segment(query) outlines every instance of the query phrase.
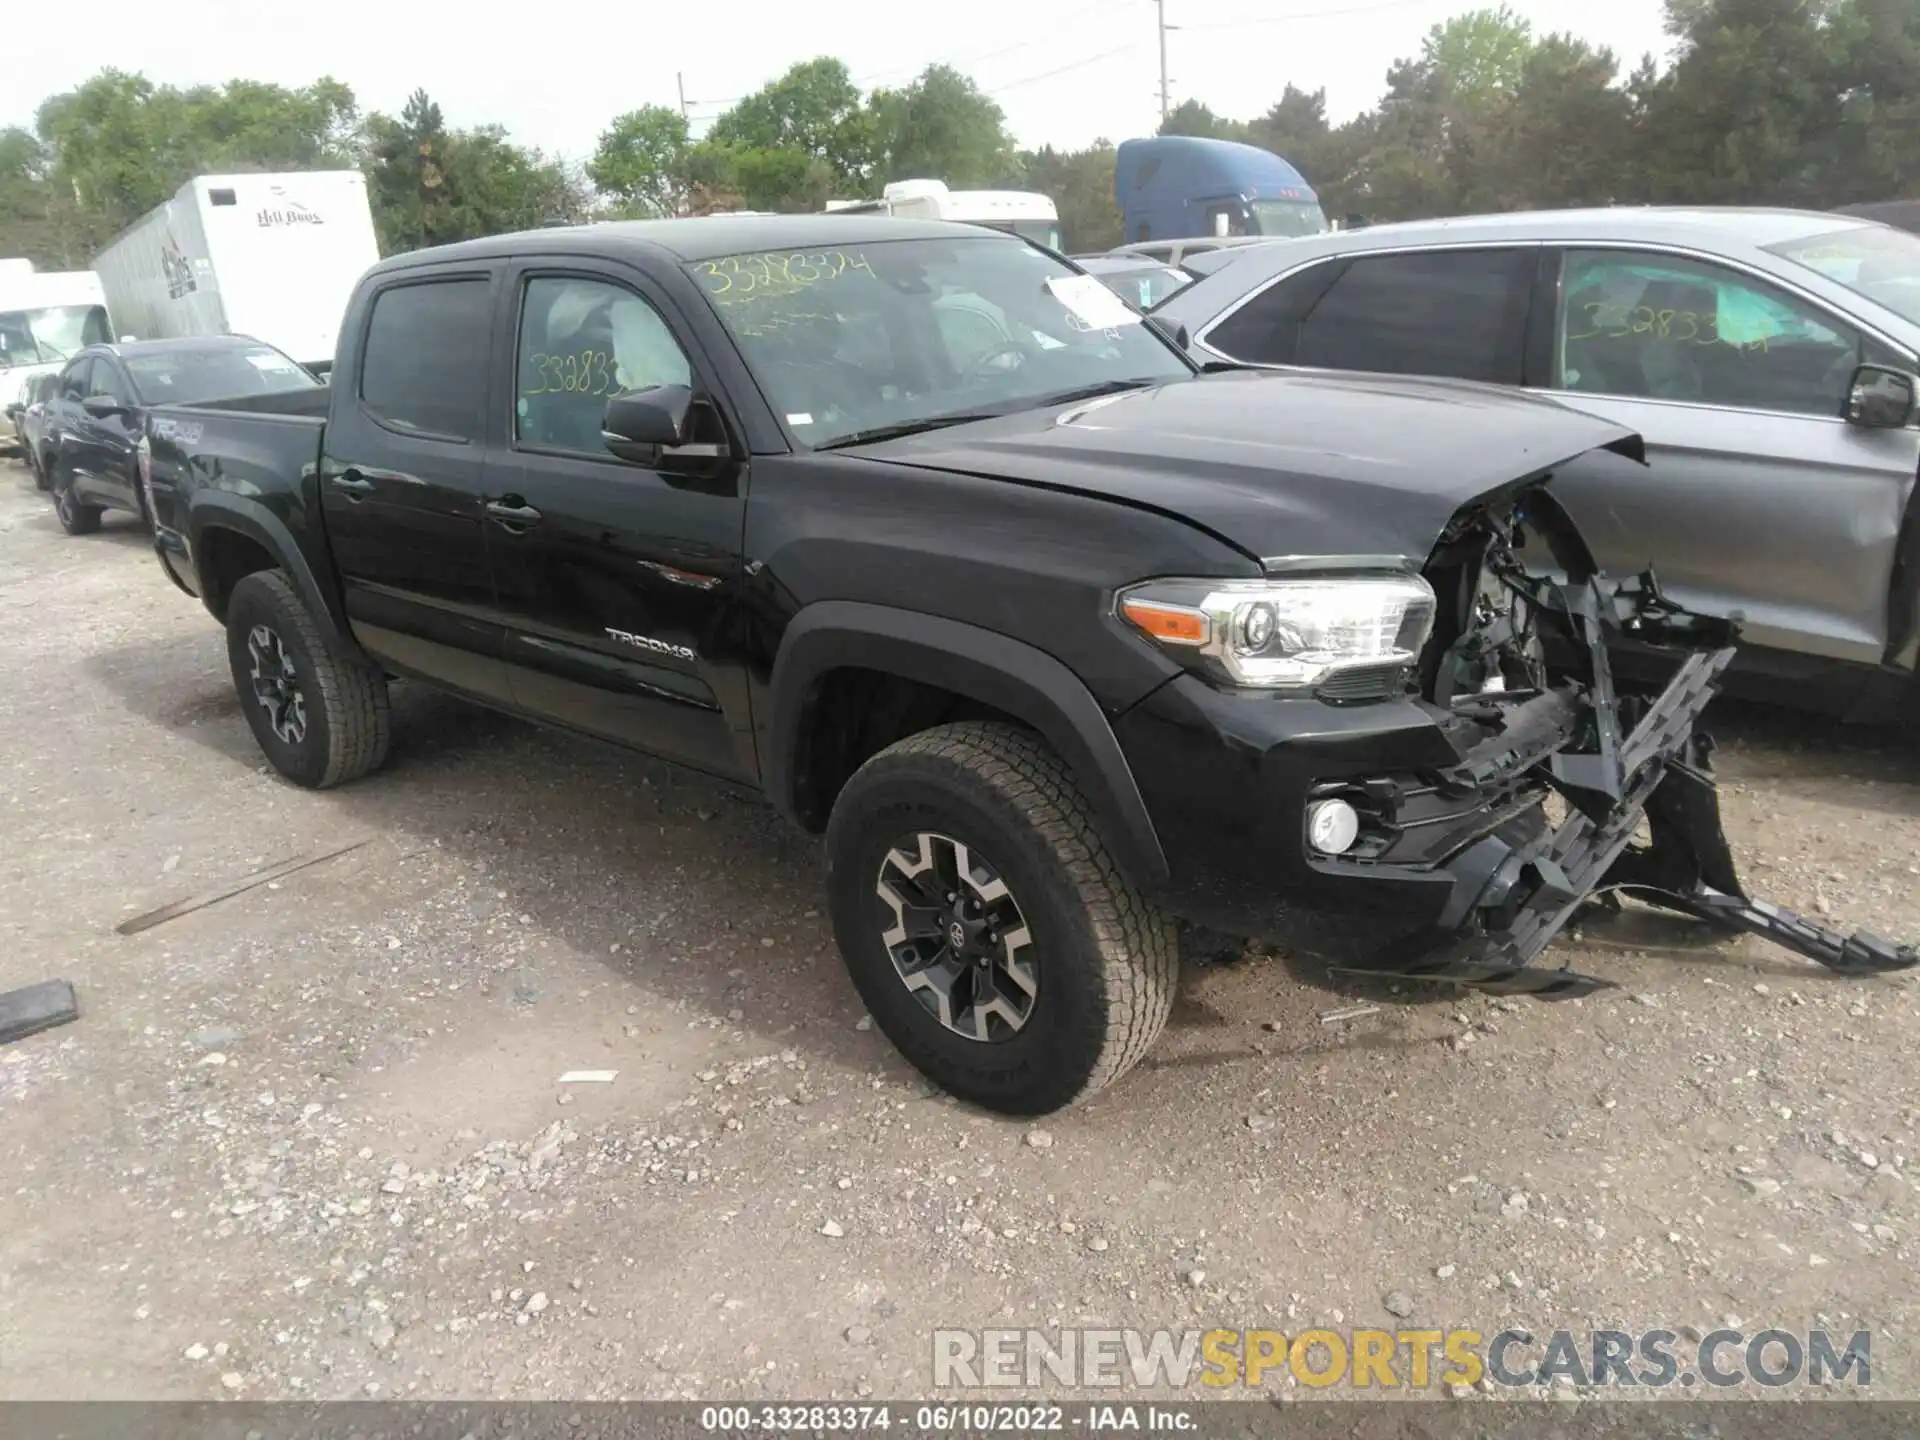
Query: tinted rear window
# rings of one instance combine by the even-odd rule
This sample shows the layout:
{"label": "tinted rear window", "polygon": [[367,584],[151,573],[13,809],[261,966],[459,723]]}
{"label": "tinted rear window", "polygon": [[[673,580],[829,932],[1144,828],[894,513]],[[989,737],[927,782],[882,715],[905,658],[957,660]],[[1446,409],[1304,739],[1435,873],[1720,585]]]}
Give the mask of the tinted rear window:
{"label": "tinted rear window", "polygon": [[381,292],[375,299],[362,358],[361,400],[376,417],[393,427],[434,437],[466,441],[481,438],[490,340],[491,294],[489,281],[477,278],[436,281],[397,286]]}
{"label": "tinted rear window", "polygon": [[143,402],[150,404],[196,403],[318,387],[319,381],[269,345],[201,350],[170,350],[163,352],[123,355],[123,361]]}
{"label": "tinted rear window", "polygon": [[1305,366],[1432,376],[1513,384],[1520,383],[1524,326],[1535,254],[1528,250],[1450,250],[1434,252],[1357,257],[1301,322],[1293,361]]}

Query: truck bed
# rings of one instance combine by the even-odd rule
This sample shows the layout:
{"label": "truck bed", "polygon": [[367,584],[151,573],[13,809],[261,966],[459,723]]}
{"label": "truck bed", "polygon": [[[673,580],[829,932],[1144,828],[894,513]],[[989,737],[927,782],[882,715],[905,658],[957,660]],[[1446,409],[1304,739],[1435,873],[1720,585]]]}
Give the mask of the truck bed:
{"label": "truck bed", "polygon": [[150,414],[146,439],[150,454],[147,502],[158,550],[176,580],[193,594],[202,594],[183,491],[198,493],[197,505],[223,491],[257,505],[264,504],[280,522],[299,529],[310,495],[308,479],[317,469],[329,395],[325,387],[210,402],[155,407]]}

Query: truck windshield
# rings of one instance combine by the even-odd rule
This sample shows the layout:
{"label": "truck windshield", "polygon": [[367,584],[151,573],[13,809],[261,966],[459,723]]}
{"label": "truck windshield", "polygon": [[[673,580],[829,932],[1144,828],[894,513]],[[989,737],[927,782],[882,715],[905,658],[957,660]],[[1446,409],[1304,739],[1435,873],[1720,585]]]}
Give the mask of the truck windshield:
{"label": "truck windshield", "polygon": [[107,343],[113,340],[105,308],[99,305],[75,305],[0,312],[0,367],[64,362],[90,344]]}
{"label": "truck windshield", "polygon": [[1057,222],[1042,220],[967,219],[963,217],[953,217],[957,223],[977,224],[983,227],[1017,235],[1057,251],[1061,250],[1061,234]]}
{"label": "truck windshield", "polygon": [[1263,236],[1294,237],[1318,234],[1328,230],[1326,218],[1320,206],[1312,202],[1269,200],[1254,200],[1248,205],[1252,213],[1253,232]]}
{"label": "truck windshield", "polygon": [[1188,362],[1095,277],[1079,274],[1041,251],[1012,241],[983,238],[880,241],[821,251],[743,254],[693,262],[687,268],[708,296],[768,399],[802,443],[819,447],[857,434],[965,414],[1008,413],[1052,403],[1062,396],[1184,378],[1192,373]]}
{"label": "truck windshield", "polygon": [[1920,325],[1920,236],[1884,226],[1860,226],[1766,246],[1771,253],[1815,271],[1898,314],[1909,321]]}
{"label": "truck windshield", "polygon": [[264,345],[244,348],[171,349],[147,354],[129,354],[123,357],[142,400],[150,404],[193,404],[290,390],[320,388],[321,382],[278,351]]}

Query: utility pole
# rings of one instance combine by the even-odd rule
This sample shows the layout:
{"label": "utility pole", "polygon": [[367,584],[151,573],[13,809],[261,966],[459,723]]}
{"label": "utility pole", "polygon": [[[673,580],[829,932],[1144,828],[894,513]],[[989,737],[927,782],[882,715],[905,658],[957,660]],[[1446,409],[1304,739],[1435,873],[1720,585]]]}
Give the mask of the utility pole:
{"label": "utility pole", "polygon": [[678,91],[680,107],[683,115],[683,119],[690,118],[690,108],[685,93],[683,72],[676,72],[676,82]]}
{"label": "utility pole", "polygon": [[1155,0],[1159,58],[1159,93],[1161,118],[1163,125],[1168,118],[1170,105],[1170,94],[1167,64],[1167,33],[1170,28],[1165,21],[1165,0]]}

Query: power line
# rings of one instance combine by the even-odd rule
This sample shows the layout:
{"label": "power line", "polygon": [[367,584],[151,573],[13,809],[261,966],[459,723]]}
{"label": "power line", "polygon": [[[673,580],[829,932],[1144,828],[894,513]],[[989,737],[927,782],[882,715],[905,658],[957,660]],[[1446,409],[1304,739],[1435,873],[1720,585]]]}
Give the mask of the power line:
{"label": "power line", "polygon": [[1338,17],[1438,3],[1438,0],[1381,0],[1381,3],[1270,16],[1245,17],[1182,27],[1191,30],[1215,30],[1274,24],[1282,24],[1309,19]]}
{"label": "power line", "polygon": [[1030,76],[981,91],[987,95],[993,95],[1083,68],[1109,58],[1137,49],[1139,42],[1133,41],[1121,46]]}
{"label": "power line", "polygon": [[1095,0],[1095,2],[1050,22],[1048,33],[1012,43],[983,53],[941,61],[932,61],[904,66],[895,66],[853,77],[853,83],[864,87],[872,83],[922,73],[930,64],[941,63],[960,70],[1055,41],[1061,28],[1078,20],[1124,8],[1132,0]]}

